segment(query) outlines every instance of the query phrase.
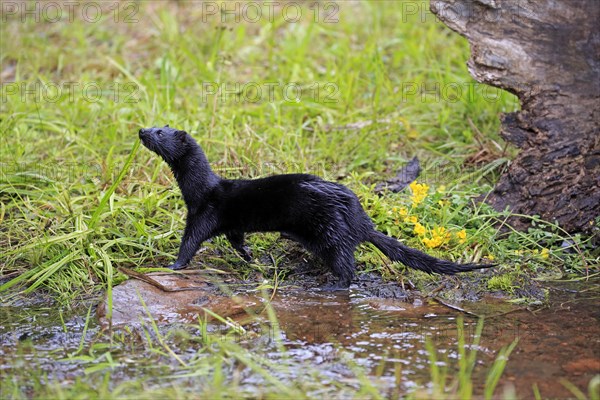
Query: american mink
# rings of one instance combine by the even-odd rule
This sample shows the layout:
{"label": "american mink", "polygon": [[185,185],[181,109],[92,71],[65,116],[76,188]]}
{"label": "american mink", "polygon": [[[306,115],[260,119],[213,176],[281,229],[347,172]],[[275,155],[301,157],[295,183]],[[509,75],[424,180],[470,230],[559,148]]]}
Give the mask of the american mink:
{"label": "american mink", "polygon": [[336,290],[348,288],[355,274],[354,250],[360,242],[371,242],[393,261],[399,261],[410,267],[430,273],[452,274],[489,266],[473,264],[458,264],[438,259],[404,245],[395,239],[375,230],[373,223],[362,207],[356,195],[345,186],[306,174],[286,174],[251,180],[234,180],[222,179],[213,172],[202,149],[192,137],[184,131],[167,127],[140,129],[139,136],[145,146],[159,155],[168,163],[178,183],[188,210],[186,224],[177,260],[169,268],[176,270],[184,268],[190,261],[203,241],[223,233],[236,251],[246,260],[251,260],[250,254],[244,244],[244,233],[276,231],[298,242],[325,262],[339,280],[328,289]]}

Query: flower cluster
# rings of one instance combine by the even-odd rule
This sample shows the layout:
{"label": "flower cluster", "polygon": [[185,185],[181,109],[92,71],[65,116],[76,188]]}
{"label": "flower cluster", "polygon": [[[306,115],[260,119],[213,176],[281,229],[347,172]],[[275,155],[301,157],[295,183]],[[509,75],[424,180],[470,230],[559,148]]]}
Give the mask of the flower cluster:
{"label": "flower cluster", "polygon": [[[466,243],[467,235],[465,228],[455,233],[450,232],[446,228],[437,226],[431,230],[431,236],[428,238],[428,229],[415,218],[413,230],[413,233],[420,237],[422,242],[429,248],[434,248],[439,247],[450,242],[452,238],[456,238],[459,244],[463,244]],[[406,217],[404,222],[409,222],[410,217]]]}
{"label": "flower cluster", "polygon": [[412,192],[411,200],[412,202],[412,206],[415,207],[419,205],[428,195],[429,187],[427,184],[421,184],[414,181],[409,186]]}
{"label": "flower cluster", "polygon": [[422,241],[427,247],[431,248],[435,248],[440,246],[450,241],[452,235],[443,227],[436,227],[432,230],[432,234],[431,238],[423,237]]}
{"label": "flower cluster", "polygon": [[427,232],[426,228],[420,223],[416,221],[413,232],[419,236],[424,236]]}
{"label": "flower cluster", "polygon": [[458,238],[460,244],[464,244],[466,241],[467,234],[465,229],[462,230],[456,233],[456,237]]}
{"label": "flower cluster", "polygon": [[[414,181],[409,186],[411,191],[408,197],[403,198],[398,206],[387,210],[388,218],[392,217],[394,222],[393,226],[387,226],[388,232],[391,236],[407,234],[419,240],[425,248],[432,249],[444,248],[462,251],[468,246],[486,253],[483,257],[490,262],[496,261],[494,255],[489,253],[490,249],[484,244],[477,242],[474,230],[470,233],[459,224],[465,223],[462,217],[466,213],[463,209],[467,201],[456,194],[448,193],[446,187],[442,186],[430,188],[427,184]],[[540,247],[538,249],[526,250],[513,250],[515,255],[532,257],[542,260],[547,260],[553,255],[549,249]],[[470,223],[469,227],[474,228]]]}
{"label": "flower cluster", "polygon": [[[400,220],[407,224],[413,224],[412,232],[421,239],[422,243],[429,248],[436,248],[449,243],[452,239],[456,239],[456,243],[463,244],[467,242],[467,233],[465,229],[456,232],[452,232],[441,226],[435,226],[431,229],[421,223],[416,215],[411,215],[411,211],[425,200],[428,196],[429,188],[428,184],[418,183],[416,181],[410,184],[410,186],[412,192],[411,199],[412,206],[410,210],[405,207],[395,208],[392,209],[393,213],[400,217],[395,219],[395,225],[400,225]],[[447,206],[447,200],[441,200],[437,203],[441,206]],[[446,189],[442,187],[435,192],[441,195]]]}

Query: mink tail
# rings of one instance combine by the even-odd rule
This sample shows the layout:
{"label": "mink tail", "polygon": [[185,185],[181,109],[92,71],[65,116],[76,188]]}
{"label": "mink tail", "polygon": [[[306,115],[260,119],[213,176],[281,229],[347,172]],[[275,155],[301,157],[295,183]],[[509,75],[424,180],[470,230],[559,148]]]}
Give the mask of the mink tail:
{"label": "mink tail", "polygon": [[493,264],[459,264],[448,261],[435,258],[420,251],[404,245],[394,238],[388,236],[380,232],[373,230],[368,240],[372,243],[392,261],[399,261],[405,265],[414,269],[420,270],[431,274],[434,273],[452,275],[456,273],[469,271],[481,268],[488,268],[493,266]]}

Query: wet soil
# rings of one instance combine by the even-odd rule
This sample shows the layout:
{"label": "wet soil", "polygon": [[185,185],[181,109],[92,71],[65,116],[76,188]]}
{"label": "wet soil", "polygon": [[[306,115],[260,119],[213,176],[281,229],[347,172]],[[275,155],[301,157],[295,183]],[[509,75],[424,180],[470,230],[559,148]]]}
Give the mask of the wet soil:
{"label": "wet soil", "polygon": [[[457,367],[457,316],[465,317],[466,343],[472,342],[478,316],[486,318],[473,377],[475,394],[482,394],[487,372],[500,349],[518,339],[518,343],[508,362],[496,394],[513,387],[519,398],[531,398],[536,385],[543,398],[566,398],[574,396],[560,380],[566,380],[585,393],[590,380],[600,372],[600,282],[583,284],[557,283],[545,287],[550,293],[550,305],[530,310],[490,296],[475,302],[454,302],[426,297],[422,294],[383,281],[374,274],[363,274],[350,291],[330,293],[318,290],[322,277],[316,280],[304,274],[295,281],[291,278],[275,292],[258,290],[256,281],[245,282],[228,275],[199,272],[182,274],[155,274],[149,275],[169,292],[133,278],[113,290],[112,330],[132,329],[150,319],[149,314],[164,330],[198,321],[198,317],[211,319],[205,308],[237,322],[253,334],[238,339],[243,346],[255,351],[265,351],[264,346],[280,329],[286,354],[300,365],[305,361],[319,371],[325,381],[333,382],[348,379],[352,372],[341,359],[349,359],[370,371],[372,381],[391,396],[426,386],[430,378],[428,354],[425,349],[426,338],[431,339],[442,362],[454,373]],[[76,348],[80,343],[87,307],[60,316],[58,308],[38,306],[0,307],[0,373],[12,375],[27,356],[53,377],[68,379],[82,374],[76,363],[59,362],[68,348]],[[98,331],[110,327],[104,300],[97,309],[100,324],[92,322],[84,342],[98,341]],[[278,320],[278,327],[271,326],[265,311],[266,304],[272,305]],[[247,376],[245,385],[261,387],[260,377]],[[134,366],[121,373],[125,380],[140,374]],[[282,357],[275,345],[268,348],[269,358],[278,359]],[[306,372],[299,368],[290,372],[301,376]],[[213,328],[220,324],[212,319]]]}

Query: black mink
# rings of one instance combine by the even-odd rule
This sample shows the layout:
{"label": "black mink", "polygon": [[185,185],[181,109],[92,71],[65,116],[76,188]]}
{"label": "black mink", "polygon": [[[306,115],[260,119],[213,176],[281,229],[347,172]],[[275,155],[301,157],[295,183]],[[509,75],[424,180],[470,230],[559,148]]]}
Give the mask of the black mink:
{"label": "black mink", "polygon": [[354,251],[360,242],[371,242],[393,261],[399,261],[410,267],[430,273],[452,274],[486,267],[490,265],[459,264],[435,258],[415,249],[406,246],[395,239],[377,231],[354,193],[343,185],[306,174],[288,174],[250,180],[234,180],[222,179],[213,172],[202,149],[192,137],[184,131],[167,127],[140,129],[139,136],[145,146],[159,155],[168,163],[176,178],[188,210],[186,224],[177,260],[169,268],[176,270],[184,268],[190,261],[203,241],[223,233],[236,251],[246,260],[250,260],[250,255],[244,244],[244,234],[252,232],[279,232],[303,245],[307,249],[323,260],[339,280],[330,289],[347,289],[355,275]]}

